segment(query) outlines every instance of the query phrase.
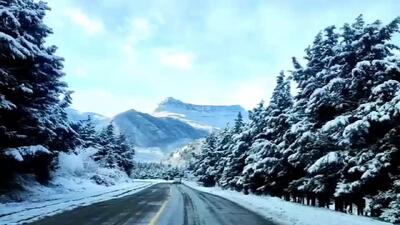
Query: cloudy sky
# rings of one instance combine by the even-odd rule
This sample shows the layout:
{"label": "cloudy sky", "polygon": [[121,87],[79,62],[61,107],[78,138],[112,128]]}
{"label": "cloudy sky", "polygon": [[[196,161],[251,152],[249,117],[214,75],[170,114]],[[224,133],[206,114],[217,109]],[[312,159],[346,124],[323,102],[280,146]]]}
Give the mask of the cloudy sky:
{"label": "cloudy sky", "polygon": [[65,58],[65,79],[74,92],[72,107],[82,111],[91,111],[110,116],[132,108],[150,113],[160,101],[170,96],[192,103],[203,104],[240,104],[248,109],[252,108],[262,99],[268,100],[274,85],[276,75],[282,70],[291,69],[291,56],[302,58],[304,50],[318,31],[329,25],[341,25],[345,22],[352,22],[361,12],[368,22],[378,19],[387,22],[400,15],[400,5],[398,0],[305,0],[301,1],[285,0],[268,0],[258,1],[238,0],[234,1],[190,0],[48,0],[52,11],[47,14],[46,22],[55,32],[47,41],[59,47],[58,54]]}

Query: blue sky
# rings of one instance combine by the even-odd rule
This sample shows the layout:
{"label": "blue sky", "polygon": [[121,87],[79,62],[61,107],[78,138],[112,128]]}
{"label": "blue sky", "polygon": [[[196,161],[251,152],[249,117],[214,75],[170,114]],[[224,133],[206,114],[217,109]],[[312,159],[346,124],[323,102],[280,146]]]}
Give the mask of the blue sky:
{"label": "blue sky", "polygon": [[132,108],[146,112],[151,112],[161,100],[170,96],[192,103],[203,104],[240,104],[249,110],[263,99],[268,100],[274,86],[275,78],[279,71],[291,69],[291,56],[302,58],[304,50],[311,42],[318,31],[329,25],[341,25],[346,22],[352,22],[357,15],[363,14],[368,22],[378,19],[387,22],[400,15],[400,5],[398,0],[311,0],[295,1],[291,0],[257,1],[238,0],[234,1],[142,0],[48,0],[52,11],[47,14],[46,22],[55,32],[47,41],[59,47],[58,54],[65,58],[65,79],[74,92],[72,107],[82,111],[90,111],[110,116]]}

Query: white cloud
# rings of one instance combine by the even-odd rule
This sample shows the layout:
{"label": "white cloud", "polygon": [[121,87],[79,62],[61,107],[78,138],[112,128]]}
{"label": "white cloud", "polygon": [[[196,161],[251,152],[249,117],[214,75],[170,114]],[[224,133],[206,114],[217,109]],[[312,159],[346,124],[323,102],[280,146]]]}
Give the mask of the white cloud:
{"label": "white cloud", "polygon": [[134,18],[129,21],[128,31],[129,33],[127,37],[127,42],[134,45],[141,41],[147,40],[148,39],[152,37],[152,27],[149,21],[145,18],[137,17],[139,18]]}
{"label": "white cloud", "polygon": [[124,56],[125,61],[129,68],[136,62],[138,58],[138,54],[137,47],[138,42],[143,41],[149,39],[152,35],[152,31],[150,23],[146,18],[134,18],[129,21],[127,31],[128,33],[124,39],[121,43],[122,43],[121,49]]}
{"label": "white cloud", "polygon": [[176,69],[183,70],[188,70],[192,68],[193,67],[193,63],[196,57],[194,53],[188,52],[169,50],[160,50],[158,53],[159,60],[162,65]]}
{"label": "white cloud", "polygon": [[73,70],[73,71],[71,75],[73,75],[77,77],[87,77],[88,75],[88,74],[85,68],[79,66],[77,67]]}
{"label": "white cloud", "polygon": [[132,25],[135,32],[136,33],[140,33],[144,36],[149,36],[151,35],[150,24],[147,19],[143,18],[134,18],[132,21]]}
{"label": "white cloud", "polygon": [[242,82],[241,84],[236,87],[234,92],[230,94],[228,102],[233,102],[231,103],[239,104],[247,109],[251,109],[255,107],[259,103],[263,100],[266,102],[269,102],[272,92],[275,87],[276,83],[276,78],[273,76],[269,76],[263,75],[265,76],[260,76],[254,79]]}
{"label": "white cloud", "polygon": [[91,18],[79,9],[77,8],[70,8],[65,11],[65,15],[75,24],[81,27],[88,35],[92,35],[100,33],[104,31],[104,27],[103,23],[99,20],[94,18]]}
{"label": "white cloud", "polygon": [[104,89],[98,88],[90,89],[81,90],[74,92],[72,96],[73,100],[72,104],[72,108],[76,109],[83,112],[96,112],[106,116],[111,117],[117,114],[133,108],[139,109],[145,112],[150,112],[156,108],[154,104],[149,103],[148,99],[142,98],[138,98],[130,97],[130,95],[117,93],[108,91]]}
{"label": "white cloud", "polygon": [[137,56],[137,54],[136,50],[132,44],[127,43],[122,46],[122,51],[124,55],[125,61],[128,65],[130,65],[135,62],[136,62]]}

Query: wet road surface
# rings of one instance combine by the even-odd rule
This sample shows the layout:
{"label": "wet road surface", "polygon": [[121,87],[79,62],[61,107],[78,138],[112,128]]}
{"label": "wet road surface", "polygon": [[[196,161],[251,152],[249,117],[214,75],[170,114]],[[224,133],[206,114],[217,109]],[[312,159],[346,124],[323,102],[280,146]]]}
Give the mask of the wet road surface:
{"label": "wet road surface", "polygon": [[28,225],[243,225],[275,225],[257,214],[246,209],[230,201],[220,197],[198,191],[181,184],[158,184],[132,195],[95,204],[78,208],[31,223]]}

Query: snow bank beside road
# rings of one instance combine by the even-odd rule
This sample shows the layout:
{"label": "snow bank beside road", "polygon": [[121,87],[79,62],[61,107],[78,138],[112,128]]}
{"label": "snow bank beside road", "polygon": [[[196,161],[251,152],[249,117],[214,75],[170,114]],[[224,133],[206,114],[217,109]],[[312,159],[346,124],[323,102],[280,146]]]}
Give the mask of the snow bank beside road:
{"label": "snow bank beside road", "polygon": [[18,183],[22,190],[16,190],[0,197],[0,225],[8,225],[19,224],[36,220],[81,206],[89,205],[95,203],[132,194],[151,186],[162,181],[158,180],[133,180],[124,172],[117,169],[105,168],[98,165],[91,157],[97,150],[92,147],[87,149],[77,149],[75,153],[60,153],[58,157],[57,168],[52,174],[52,178],[49,184],[45,186],[40,184],[32,177],[28,176],[18,179]]}
{"label": "snow bank beside road", "polygon": [[266,196],[246,195],[237,191],[224,190],[215,187],[209,188],[203,187],[193,182],[187,182],[183,182],[190,187],[200,191],[223,197],[236,203],[248,209],[258,213],[268,219],[278,224],[285,225],[391,225],[391,224],[375,220],[371,218],[346,214],[322,208],[312,207],[285,201],[279,198]]}
{"label": "snow bank beside road", "polygon": [[69,190],[65,189],[47,188],[40,186],[46,190],[41,190],[42,195],[38,194],[32,199],[21,202],[17,202],[0,204],[0,225],[9,225],[20,224],[37,220],[46,216],[50,216],[68,210],[78,207],[93,204],[99,202],[130,195],[149,187],[161,181],[136,181],[129,183],[125,183],[108,187],[87,183],[81,184],[87,188],[85,188],[77,191],[73,189]]}

